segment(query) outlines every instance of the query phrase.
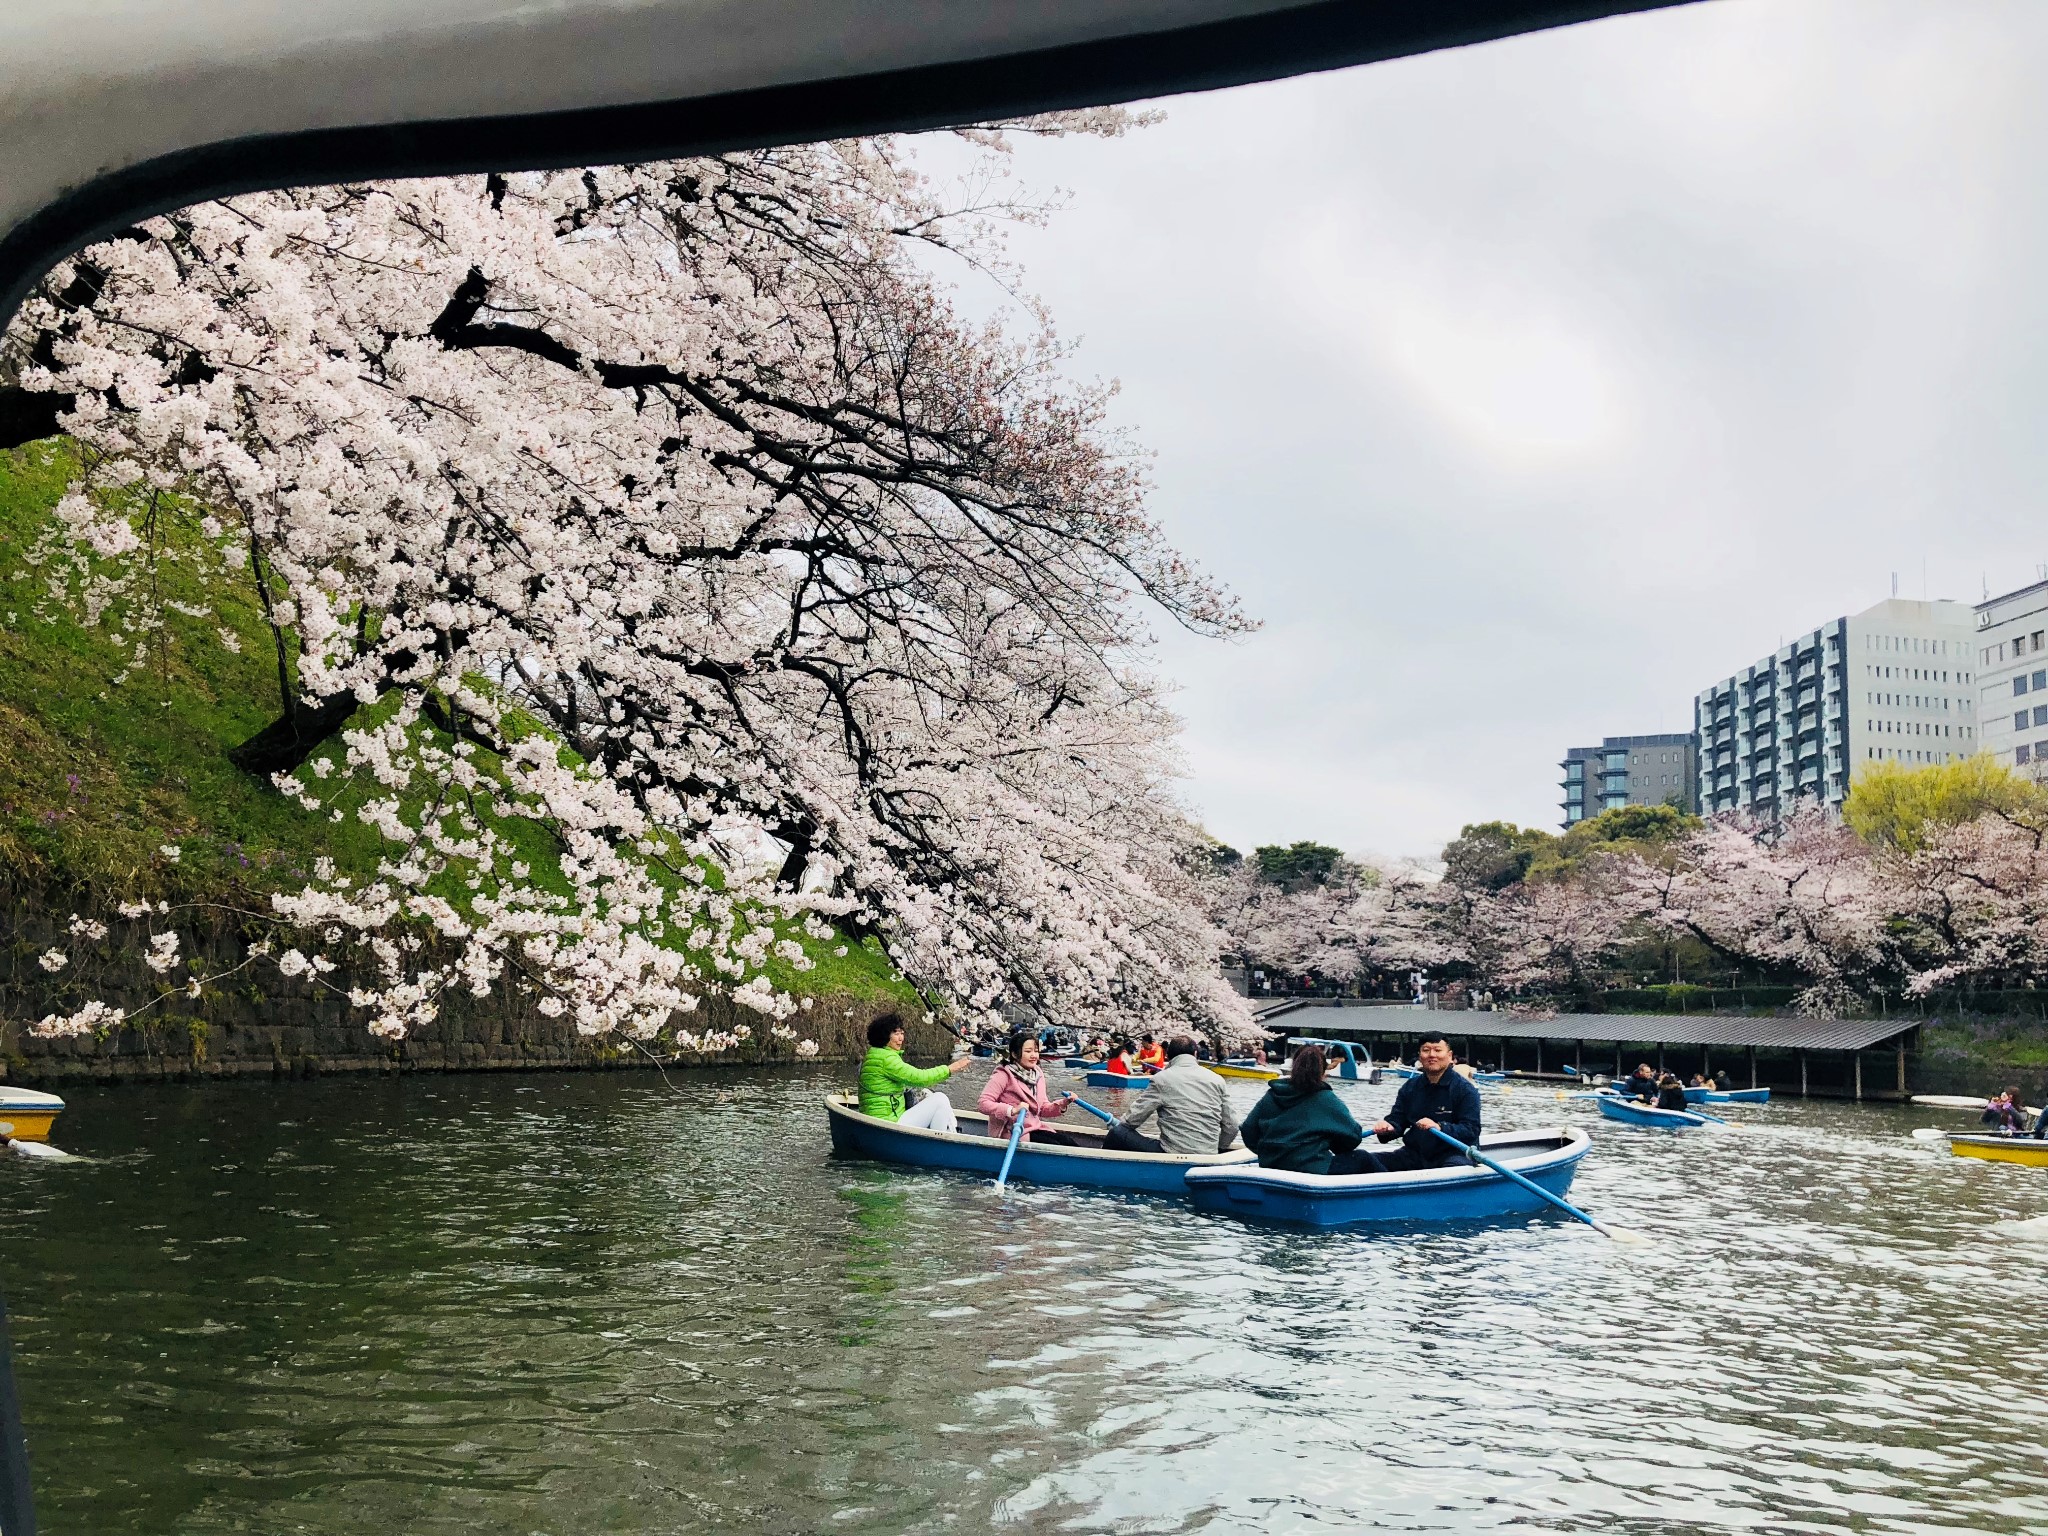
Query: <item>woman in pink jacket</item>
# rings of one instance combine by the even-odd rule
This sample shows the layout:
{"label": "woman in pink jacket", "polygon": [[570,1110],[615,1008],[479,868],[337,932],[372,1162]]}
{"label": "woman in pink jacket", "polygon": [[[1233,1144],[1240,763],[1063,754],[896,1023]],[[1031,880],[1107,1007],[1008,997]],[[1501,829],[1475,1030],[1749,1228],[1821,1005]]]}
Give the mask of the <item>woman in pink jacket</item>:
{"label": "woman in pink jacket", "polygon": [[1077,1097],[1070,1092],[1057,1099],[1051,1097],[1039,1063],[1040,1049],[1036,1034],[1020,1030],[1009,1040],[1007,1061],[993,1072],[977,1103],[979,1108],[988,1118],[989,1135],[1007,1140],[1017,1113],[1023,1112],[1025,1136],[1035,1143],[1072,1146],[1076,1143],[1065,1133],[1043,1127],[1043,1119],[1062,1115]]}

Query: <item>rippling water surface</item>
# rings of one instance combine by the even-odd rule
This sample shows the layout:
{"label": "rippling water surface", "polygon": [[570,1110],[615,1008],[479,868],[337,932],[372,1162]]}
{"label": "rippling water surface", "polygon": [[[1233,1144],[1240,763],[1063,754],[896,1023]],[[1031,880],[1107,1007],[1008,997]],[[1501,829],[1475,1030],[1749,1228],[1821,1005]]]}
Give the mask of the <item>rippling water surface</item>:
{"label": "rippling water surface", "polygon": [[[1658,1241],[1624,1249],[1570,1223],[1322,1237],[1250,1227],[1164,1202],[1018,1188],[832,1160],[818,1097],[845,1069],[728,1076],[568,1075],[77,1090],[59,1133],[80,1164],[0,1163],[0,1245],[44,1526],[54,1536],[176,1532],[408,1533],[1098,1531],[1516,1530],[2022,1531],[2048,1520],[2048,1460],[2035,1393],[2048,1367],[2038,1280],[2048,1249],[2017,1224],[2048,1213],[2048,1172],[1951,1160],[1906,1138],[1940,1112],[1791,1101],[1739,1114],[1740,1128],[1671,1137],[1607,1125],[1544,1089],[1488,1094],[1489,1125],[1596,1124],[1576,1195]],[[1392,1090],[1344,1087],[1363,1118]]]}

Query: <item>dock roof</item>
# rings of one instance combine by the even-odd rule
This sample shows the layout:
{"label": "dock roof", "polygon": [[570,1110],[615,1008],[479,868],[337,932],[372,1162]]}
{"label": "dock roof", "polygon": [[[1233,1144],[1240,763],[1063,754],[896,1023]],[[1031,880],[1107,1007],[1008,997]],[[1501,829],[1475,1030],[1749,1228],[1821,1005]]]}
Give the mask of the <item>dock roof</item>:
{"label": "dock roof", "polygon": [[1439,1032],[1452,1039],[1524,1039],[1850,1051],[1870,1048],[1916,1027],[1918,1019],[1839,1019],[1662,1014],[1561,1014],[1545,1019],[1503,1012],[1393,1008],[1346,1009],[1310,1006],[1271,1018],[1272,1027],[1288,1029],[1290,1034],[1408,1036]]}

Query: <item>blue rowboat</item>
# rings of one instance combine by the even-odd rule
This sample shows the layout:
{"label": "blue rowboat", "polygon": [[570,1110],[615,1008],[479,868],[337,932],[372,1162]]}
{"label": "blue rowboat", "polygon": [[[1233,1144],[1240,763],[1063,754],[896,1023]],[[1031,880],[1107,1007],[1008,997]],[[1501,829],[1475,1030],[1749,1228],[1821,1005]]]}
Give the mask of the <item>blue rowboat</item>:
{"label": "blue rowboat", "polygon": [[1101,1061],[1088,1059],[1083,1057],[1070,1056],[1063,1059],[1061,1064],[1064,1068],[1073,1069],[1098,1070],[1105,1064]]}
{"label": "blue rowboat", "polygon": [[[1070,1148],[1023,1141],[1017,1148],[1010,1172],[1011,1181],[1173,1196],[1185,1195],[1185,1175],[1192,1169],[1256,1163],[1254,1154],[1244,1149],[1207,1157],[1108,1151],[1101,1146],[1103,1131],[1065,1123],[1060,1127],[1082,1145]],[[951,1134],[905,1126],[859,1113],[851,1094],[828,1096],[826,1106],[835,1153],[916,1168],[951,1170],[995,1178],[1006,1150],[1006,1141],[987,1135],[987,1117],[971,1111],[958,1111],[959,1133]]]}
{"label": "blue rowboat", "polygon": [[1507,1081],[1507,1074],[1503,1072],[1476,1072],[1471,1080],[1477,1083],[1500,1083]]}
{"label": "blue rowboat", "polygon": [[[1485,1167],[1455,1161],[1435,1168],[1395,1173],[1321,1176],[1248,1166],[1194,1168],[1185,1175],[1188,1191],[1199,1211],[1319,1229],[1373,1223],[1438,1223],[1513,1218],[1553,1211],[1553,1207],[1511,1180]],[[1481,1137],[1479,1148],[1550,1192],[1563,1197],[1591,1143],[1585,1132],[1574,1128],[1497,1133]]]}
{"label": "blue rowboat", "polygon": [[1767,1088],[1728,1090],[1712,1090],[1688,1087],[1685,1091],[1688,1103],[1769,1103],[1771,1090]]}
{"label": "blue rowboat", "polygon": [[1101,1070],[1088,1070],[1085,1080],[1088,1086],[1123,1090],[1142,1089],[1150,1086],[1149,1077],[1136,1074],[1119,1074]]}
{"label": "blue rowboat", "polygon": [[1671,1131],[1677,1131],[1702,1126],[1707,1122],[1699,1116],[1678,1111],[1661,1109],[1630,1099],[1604,1094],[1595,1097],[1594,1101],[1600,1113],[1608,1118],[1640,1127]]}
{"label": "blue rowboat", "polygon": [[1358,1046],[1351,1042],[1292,1036],[1292,1045],[1296,1050],[1308,1046],[1318,1046],[1324,1048],[1332,1075],[1348,1080],[1369,1079],[1372,1068],[1370,1059]]}

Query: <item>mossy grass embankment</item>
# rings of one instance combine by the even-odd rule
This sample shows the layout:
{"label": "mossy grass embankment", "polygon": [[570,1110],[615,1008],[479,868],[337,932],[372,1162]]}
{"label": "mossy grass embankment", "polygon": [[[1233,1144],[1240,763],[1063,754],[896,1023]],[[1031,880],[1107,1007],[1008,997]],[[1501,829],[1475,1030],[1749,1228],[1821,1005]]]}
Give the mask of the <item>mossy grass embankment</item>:
{"label": "mossy grass embankment", "polygon": [[[49,591],[51,566],[36,563],[56,506],[78,469],[75,454],[64,440],[52,440],[0,454],[0,881],[16,906],[41,902],[59,915],[141,898],[262,912],[273,891],[295,889],[323,856],[360,882],[372,879],[388,845],[352,815],[336,820],[314,813],[232,765],[227,753],[280,715],[280,689],[275,644],[248,581],[224,579],[171,546],[151,568],[163,630],[125,633],[118,611],[90,628]],[[812,966],[805,971],[776,960],[770,979],[798,995],[916,1006],[916,992],[894,972],[877,942],[810,938],[789,924]],[[500,827],[533,854],[545,854],[546,833],[522,821]]]}

